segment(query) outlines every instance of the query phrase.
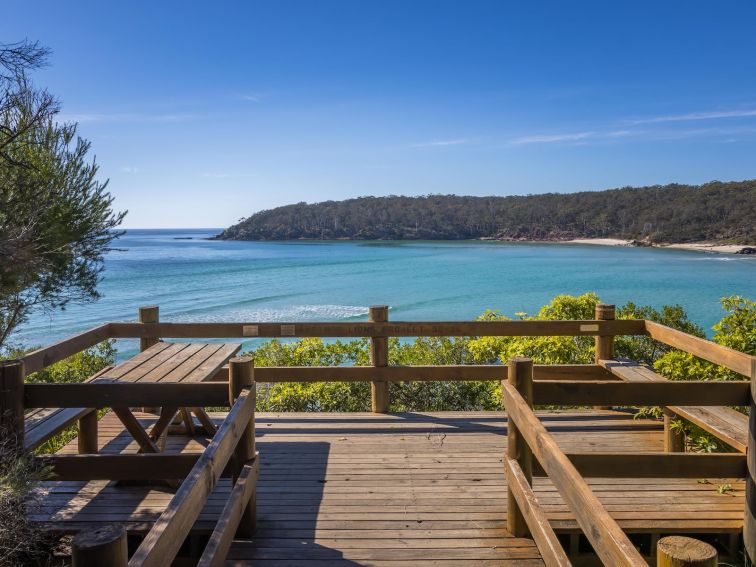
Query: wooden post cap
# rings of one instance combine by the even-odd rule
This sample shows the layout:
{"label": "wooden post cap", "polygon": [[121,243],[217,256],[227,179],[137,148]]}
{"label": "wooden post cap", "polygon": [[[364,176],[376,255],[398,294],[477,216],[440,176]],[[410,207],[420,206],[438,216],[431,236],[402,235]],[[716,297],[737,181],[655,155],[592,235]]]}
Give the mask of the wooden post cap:
{"label": "wooden post cap", "polygon": [[615,304],[597,304],[595,308],[595,315],[597,319],[602,320],[613,320],[615,317]]}
{"label": "wooden post cap", "polygon": [[657,546],[657,567],[717,567],[717,551],[712,545],[692,538],[681,536],[668,536],[659,540]]}
{"label": "wooden post cap", "polygon": [[369,320],[372,322],[386,322],[388,319],[388,315],[389,307],[386,305],[374,305],[369,307]]}
{"label": "wooden post cap", "polygon": [[74,538],[72,544],[72,559],[73,567],[91,567],[107,565],[114,567],[123,567],[127,565],[128,557],[126,531],[122,525],[108,525],[92,530],[80,531]]}
{"label": "wooden post cap", "polygon": [[151,317],[157,317],[159,313],[159,305],[147,305],[145,306],[140,306],[138,310],[140,315],[147,315]]}

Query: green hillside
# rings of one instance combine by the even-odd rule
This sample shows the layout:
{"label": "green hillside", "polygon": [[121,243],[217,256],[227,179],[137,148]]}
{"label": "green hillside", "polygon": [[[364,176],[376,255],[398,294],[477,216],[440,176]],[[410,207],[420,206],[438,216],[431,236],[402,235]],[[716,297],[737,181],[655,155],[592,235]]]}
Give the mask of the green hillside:
{"label": "green hillside", "polygon": [[676,184],[635,188],[630,187],[592,192],[499,197],[479,197],[448,195],[368,197],[310,204],[300,203],[258,212],[225,230],[218,238],[244,240],[334,239],[440,239],[451,240],[484,238],[538,240],[611,237],[629,239],[648,239],[653,242],[722,241],[747,244],[756,241],[756,179],[736,182],[713,182],[698,186]]}

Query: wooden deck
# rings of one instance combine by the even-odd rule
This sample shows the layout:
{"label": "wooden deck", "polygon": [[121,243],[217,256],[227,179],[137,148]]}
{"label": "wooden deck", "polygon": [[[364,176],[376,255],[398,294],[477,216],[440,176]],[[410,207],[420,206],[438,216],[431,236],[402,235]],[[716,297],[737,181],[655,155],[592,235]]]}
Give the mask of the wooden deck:
{"label": "wooden deck", "polygon": [[[235,542],[228,557],[227,565],[285,566],[346,565],[542,565],[532,540],[512,537],[506,530],[507,488],[501,460],[507,442],[505,414],[496,412],[447,412],[407,414],[256,414],[256,433],[261,466],[257,491],[258,531],[253,542]],[[744,482],[740,480],[644,479],[589,479],[588,483],[624,531],[655,533],[740,533],[743,524]],[[73,532],[104,523],[124,523],[131,533],[146,533],[172,497],[171,489],[123,486],[107,481],[45,483],[38,508],[31,517],[58,532]],[[591,411],[537,412],[564,451],[663,451],[662,423],[635,419],[625,412]],[[535,478],[534,491],[557,533],[578,533],[576,521],[548,478]],[[110,413],[100,423],[101,453],[135,453],[139,447]],[[221,480],[194,528],[195,535],[211,532],[230,490],[229,480]],[[165,452],[202,452],[208,440],[169,435]],[[144,427],[156,419],[151,414],[136,414]],[[74,455],[78,448],[75,440],[60,452]],[[225,414],[210,414],[219,423]],[[726,482],[733,490],[717,491]]]}

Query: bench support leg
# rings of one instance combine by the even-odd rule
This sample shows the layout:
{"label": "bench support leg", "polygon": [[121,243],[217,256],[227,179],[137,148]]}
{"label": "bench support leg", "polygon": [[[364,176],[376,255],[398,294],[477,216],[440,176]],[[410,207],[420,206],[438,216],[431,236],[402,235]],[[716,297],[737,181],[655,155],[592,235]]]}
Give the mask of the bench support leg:
{"label": "bench support leg", "polygon": [[80,418],[78,424],[78,450],[79,454],[94,454],[98,452],[98,418],[96,410],[93,410]]}

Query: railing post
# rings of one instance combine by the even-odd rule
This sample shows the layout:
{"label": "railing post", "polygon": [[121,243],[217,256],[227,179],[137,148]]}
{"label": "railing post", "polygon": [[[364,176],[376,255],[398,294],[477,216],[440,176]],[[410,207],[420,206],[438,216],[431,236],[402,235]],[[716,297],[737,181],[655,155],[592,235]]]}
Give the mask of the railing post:
{"label": "railing post", "polygon": [[[159,306],[144,306],[139,308],[138,314],[139,318],[139,322],[147,324],[152,323],[159,323]],[[156,336],[151,336],[149,337],[144,337],[140,338],[140,351],[144,351],[155,344],[159,342],[160,338]]]}
{"label": "railing post", "polygon": [[100,567],[106,565],[112,567],[126,567],[128,562],[127,539],[125,528],[121,525],[110,525],[92,530],[82,530],[74,538],[72,544],[72,567]]}
{"label": "railing post", "polygon": [[[597,335],[595,338],[595,361],[597,365],[600,360],[605,360],[614,358],[614,335]],[[615,305],[605,304],[597,304],[595,310],[595,319],[602,321],[610,321],[615,320]]]}
{"label": "railing post", "polygon": [[98,452],[98,426],[97,411],[96,409],[81,417],[78,422],[78,450],[79,454],[94,454]]}
{"label": "railing post", "polygon": [[19,360],[0,361],[0,433],[4,437],[0,450],[17,453],[23,451],[24,441],[24,363]]}
{"label": "railing post", "polygon": [[673,412],[665,408],[663,411],[664,433],[664,448],[665,452],[685,452],[685,439],[684,434],[680,428],[672,427],[672,423],[676,416]]}
{"label": "railing post", "polygon": [[[373,413],[388,413],[390,404],[389,393],[389,381],[373,381],[371,384],[371,405]],[[370,357],[372,366],[377,367],[388,367],[388,337],[382,336],[373,336],[371,339]],[[388,306],[371,306],[369,309],[369,321],[379,323],[388,321]]]}
{"label": "railing post", "polygon": [[717,567],[718,561],[717,552],[715,548],[709,544],[692,538],[681,536],[668,536],[659,540],[657,544],[657,567]]}
{"label": "railing post", "polygon": [[[159,323],[159,306],[141,306],[138,311],[138,318],[140,323]],[[140,351],[144,351],[160,341],[160,338],[156,336],[152,336],[148,337],[140,337]],[[143,407],[141,408],[136,408],[146,413],[158,413],[160,408],[154,407]]]}
{"label": "railing post", "polygon": [[[251,357],[237,357],[229,360],[229,405],[233,404],[244,388],[250,388],[253,396],[257,395],[254,374],[254,363]],[[255,421],[254,412],[245,427],[234,452],[233,464],[234,470],[233,480],[235,484],[243,466],[255,459]],[[252,496],[242,515],[237,532],[238,537],[244,539],[250,539],[256,530],[256,489],[253,488]]]}
{"label": "railing post", "polygon": [[[508,366],[508,381],[519,392],[530,408],[533,408],[533,363],[532,359],[521,357],[515,357],[510,360]],[[511,418],[508,418],[507,427],[507,455],[517,461],[528,483],[532,486],[532,451]],[[529,531],[524,517],[516,501],[513,491],[508,488],[507,505],[507,522],[508,530],[516,537],[529,537]]]}
{"label": "railing post", "polygon": [[[614,335],[597,335],[595,338],[595,363],[598,364],[600,360],[606,360],[614,358]],[[595,319],[602,321],[606,321],[615,320],[615,305],[611,304],[598,304],[595,308]],[[604,410],[611,409],[611,406],[596,406],[593,408]]]}
{"label": "railing post", "polygon": [[750,405],[747,452],[747,464],[748,474],[746,478],[745,513],[743,532],[743,540],[746,553],[751,562],[756,562],[756,359],[751,359],[751,370]]}

